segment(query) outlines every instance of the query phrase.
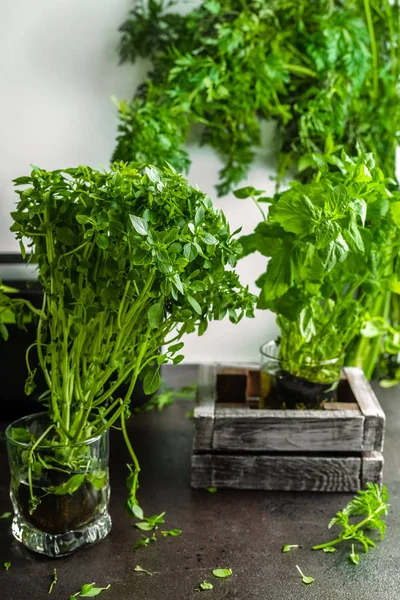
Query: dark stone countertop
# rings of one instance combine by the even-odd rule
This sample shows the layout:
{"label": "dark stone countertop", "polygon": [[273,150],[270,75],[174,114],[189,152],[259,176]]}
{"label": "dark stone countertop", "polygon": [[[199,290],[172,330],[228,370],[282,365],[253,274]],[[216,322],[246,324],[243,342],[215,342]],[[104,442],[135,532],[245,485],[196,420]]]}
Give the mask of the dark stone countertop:
{"label": "dark stone countertop", "polygon": [[[111,511],[114,526],[111,533],[102,543],[62,559],[53,560],[33,554],[13,540],[9,531],[10,520],[0,520],[0,566],[6,561],[13,563],[8,571],[0,570],[0,600],[41,600],[47,597],[54,566],[58,573],[58,582],[50,598],[66,600],[85,583],[95,582],[100,586],[111,584],[110,590],[98,596],[105,600],[197,600],[199,593],[194,590],[204,578],[214,584],[214,590],[202,592],[211,600],[398,600],[400,596],[400,525],[399,510],[400,488],[400,394],[398,389],[377,390],[387,418],[385,482],[391,494],[391,508],[386,539],[367,555],[361,554],[360,564],[356,567],[348,562],[344,548],[332,554],[311,551],[311,545],[329,539],[327,525],[330,519],[352,496],[344,494],[326,494],[236,491],[219,491],[214,494],[190,488],[191,421],[183,418],[191,403],[181,401],[162,412],[141,414],[130,422],[130,432],[142,466],[140,499],[148,515],[166,511],[165,529],[179,528],[184,531],[179,538],[162,538],[158,542],[134,552],[131,547],[141,536],[124,510],[126,465],[128,457],[118,432],[113,432],[111,451],[111,474],[112,488]],[[10,509],[8,494],[9,476],[4,442],[0,443],[0,514]],[[181,367],[166,371],[166,378],[177,386],[195,380],[195,367]],[[224,580],[218,580],[211,575],[211,570],[218,567],[231,567],[234,575]],[[310,587],[301,583],[295,564],[316,580]],[[288,543],[301,545],[299,549],[286,554],[281,553],[282,545]],[[150,570],[154,576],[133,572],[136,564]]]}

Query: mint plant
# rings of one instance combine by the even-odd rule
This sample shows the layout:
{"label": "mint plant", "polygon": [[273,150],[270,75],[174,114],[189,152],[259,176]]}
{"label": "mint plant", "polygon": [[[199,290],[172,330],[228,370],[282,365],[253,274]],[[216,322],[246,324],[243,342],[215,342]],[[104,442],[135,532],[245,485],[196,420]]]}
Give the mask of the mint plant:
{"label": "mint plant", "polygon": [[[242,248],[231,234],[225,216],[215,209],[206,195],[188,185],[187,181],[168,166],[161,169],[139,165],[114,164],[110,172],[99,172],[87,166],[49,172],[33,166],[31,175],[15,179],[19,197],[12,228],[21,243],[27,239],[31,252],[29,260],[36,263],[44,295],[37,331],[36,344],[39,360],[49,390],[41,397],[50,419],[50,426],[39,438],[28,432],[14,431],[16,438],[23,436],[33,443],[26,459],[29,467],[30,508],[33,512],[40,501],[34,490],[32,474],[48,469],[75,465],[79,471],[58,488],[50,489],[45,493],[72,494],[86,481],[87,475],[82,467],[88,461],[76,443],[98,436],[114,425],[119,425],[132,461],[129,467],[127,509],[133,516],[144,518],[137,499],[139,464],[127,433],[126,420],[130,414],[130,400],[136,381],[141,377],[146,394],[153,394],[160,385],[160,367],[167,362],[177,364],[182,361],[183,335],[197,330],[200,335],[204,333],[210,320],[227,316],[236,324],[245,314],[252,317],[254,298],[240,283],[234,269]],[[71,451],[58,458],[58,464],[43,462],[37,452],[46,445],[72,447]],[[105,480],[105,473],[90,474],[91,484],[100,489]],[[36,367],[28,361],[29,377],[27,388],[32,392]]]}

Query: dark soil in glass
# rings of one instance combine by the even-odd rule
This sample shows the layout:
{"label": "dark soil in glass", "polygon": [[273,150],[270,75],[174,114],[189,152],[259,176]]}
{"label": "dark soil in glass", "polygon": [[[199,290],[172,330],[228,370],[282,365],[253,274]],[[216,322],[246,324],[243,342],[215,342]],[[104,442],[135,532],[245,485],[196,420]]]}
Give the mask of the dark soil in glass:
{"label": "dark soil in glass", "polygon": [[77,529],[89,523],[97,517],[104,507],[106,502],[104,497],[105,491],[95,489],[90,483],[85,482],[73,493],[64,495],[46,494],[44,489],[34,486],[34,495],[42,498],[39,504],[32,514],[29,513],[29,505],[30,493],[29,486],[25,483],[19,483],[18,487],[14,489],[14,497],[18,504],[21,513],[25,520],[40,530],[48,533],[57,534]]}
{"label": "dark soil in glass", "polygon": [[337,398],[337,387],[336,382],[329,383],[322,383],[312,382],[304,378],[296,376],[285,370],[281,370],[271,377],[270,390],[266,400],[268,408],[281,408],[294,409],[298,408],[319,409],[324,402],[335,401]]}

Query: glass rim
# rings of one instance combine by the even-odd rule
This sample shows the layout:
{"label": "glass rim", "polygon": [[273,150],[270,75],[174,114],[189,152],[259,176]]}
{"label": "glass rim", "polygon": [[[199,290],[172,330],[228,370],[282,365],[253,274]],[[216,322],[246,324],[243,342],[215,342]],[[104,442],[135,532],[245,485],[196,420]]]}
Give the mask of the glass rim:
{"label": "glass rim", "polygon": [[[280,348],[280,344],[274,340],[271,340],[261,345],[259,349],[260,353],[263,357],[267,358],[274,362],[278,363],[285,362],[282,359],[268,352],[268,348]],[[307,363],[306,362],[307,366],[314,367],[330,365],[334,364],[338,362],[343,359],[343,354],[334,358],[322,360],[317,362],[313,362]]]}
{"label": "glass rim", "polygon": [[[37,413],[33,413],[17,419],[10,423],[5,430],[5,435],[7,443],[11,443],[21,447],[29,448],[33,446],[35,442],[23,442],[16,440],[11,437],[11,429],[15,427],[20,422],[30,420],[32,421],[36,418],[46,417],[50,419],[49,414],[45,411]],[[41,449],[46,448],[47,450],[54,449],[54,450],[67,447],[70,448],[84,445],[88,445],[97,441],[100,440],[103,435],[108,434],[108,429],[102,432],[102,433],[77,442],[61,444],[54,446],[43,445],[39,444],[36,448]]]}

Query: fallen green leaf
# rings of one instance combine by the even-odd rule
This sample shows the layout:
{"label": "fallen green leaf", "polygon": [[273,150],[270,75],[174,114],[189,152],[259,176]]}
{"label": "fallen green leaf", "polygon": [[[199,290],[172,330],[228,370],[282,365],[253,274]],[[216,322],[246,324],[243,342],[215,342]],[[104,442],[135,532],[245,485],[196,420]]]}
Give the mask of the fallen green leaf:
{"label": "fallen green leaf", "polygon": [[11,566],[11,562],[4,562],[4,567],[6,570],[7,572]]}
{"label": "fallen green leaf", "polygon": [[152,576],[152,573],[149,571],[145,569],[138,565],[134,568],[134,571],[139,572],[141,572],[149,575]]}
{"label": "fallen green leaf", "polygon": [[138,541],[134,546],[133,549],[136,550],[142,547],[146,547],[157,540],[157,539],[154,533],[153,534],[151,537],[141,536],[144,538],[143,539]]}
{"label": "fallen green leaf", "polygon": [[183,530],[177,529],[173,529],[171,530],[161,531],[162,536],[165,537],[169,536],[176,537],[181,535],[182,531]]}
{"label": "fallen green leaf", "polygon": [[291,551],[291,549],[297,548],[300,546],[296,545],[291,545],[287,544],[289,545],[284,545],[282,549],[282,553],[286,553]]}
{"label": "fallen green leaf", "polygon": [[6,512],[1,515],[0,514],[0,519],[6,519],[12,517],[12,512]]}
{"label": "fallen green leaf", "polygon": [[217,492],[217,488],[215,487],[210,487],[206,488],[206,490],[207,492],[212,493],[212,494]]}
{"label": "fallen green leaf", "polygon": [[314,578],[309,576],[305,576],[298,565],[296,565],[296,567],[300,574],[303,582],[305,584],[310,584],[314,582],[315,580]]}
{"label": "fallen green leaf", "polygon": [[196,591],[204,591],[213,589],[213,584],[210,583],[206,581],[202,581],[204,582],[200,583],[199,588],[196,588]]}
{"label": "fallen green leaf", "polygon": [[359,555],[355,553],[354,544],[352,544],[352,550],[349,556],[349,559],[353,564],[358,565],[359,561]]}
{"label": "fallen green leaf", "polygon": [[229,568],[225,568],[221,569],[214,569],[212,572],[212,573],[215,577],[222,578],[226,578],[232,575],[232,570]]}

